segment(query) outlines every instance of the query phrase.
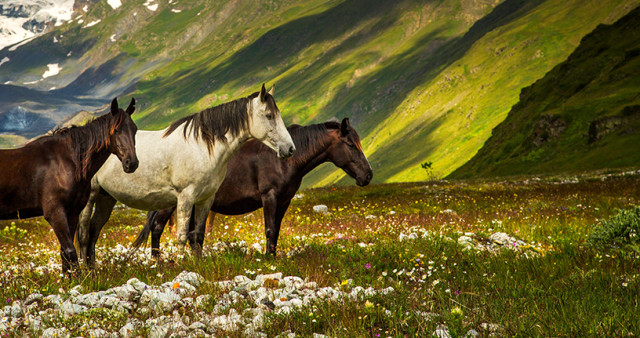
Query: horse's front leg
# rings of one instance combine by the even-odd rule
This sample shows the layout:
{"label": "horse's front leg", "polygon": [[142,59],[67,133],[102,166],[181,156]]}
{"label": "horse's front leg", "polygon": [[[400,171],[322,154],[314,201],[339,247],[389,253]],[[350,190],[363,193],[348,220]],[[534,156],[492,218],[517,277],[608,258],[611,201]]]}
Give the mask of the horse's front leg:
{"label": "horse's front leg", "polygon": [[[49,222],[53,229],[60,244],[61,249],[62,269],[62,273],[68,273],[77,270],[78,266],[78,257],[74,246],[73,239],[74,234],[70,231],[67,213],[63,206],[57,205],[44,207],[43,213],[45,219]],[[75,220],[77,223],[77,218]]]}
{"label": "horse's front leg", "polygon": [[184,193],[184,191],[178,198],[176,209],[176,231],[177,243],[180,249],[183,249],[187,242],[189,229],[189,223],[193,208],[194,204],[193,196]]}
{"label": "horse's front leg", "polygon": [[212,205],[215,199],[215,194],[210,197],[210,198],[199,204],[196,204],[193,217],[195,218],[194,240],[192,248],[196,254],[199,258],[202,254],[203,245],[206,227],[206,220]]}

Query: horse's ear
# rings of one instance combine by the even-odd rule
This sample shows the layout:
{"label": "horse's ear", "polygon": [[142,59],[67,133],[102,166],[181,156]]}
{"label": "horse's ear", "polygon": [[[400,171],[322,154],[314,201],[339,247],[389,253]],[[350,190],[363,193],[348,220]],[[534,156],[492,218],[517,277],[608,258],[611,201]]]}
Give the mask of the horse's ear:
{"label": "horse's ear", "polygon": [[272,97],[274,95],[275,89],[275,85],[272,85],[271,90],[270,88],[269,93]]}
{"label": "horse's ear", "polygon": [[342,136],[346,136],[349,132],[349,126],[350,128],[349,120],[348,118],[344,118],[341,123],[341,129],[340,127],[341,135]]}
{"label": "horse's ear", "polygon": [[126,113],[130,115],[132,115],[135,110],[135,100],[133,97],[132,99],[127,109],[126,108]]}
{"label": "horse's ear", "polygon": [[116,98],[114,98],[111,104],[111,114],[113,115],[117,115],[118,111],[119,113],[119,108],[117,100],[117,96]]}
{"label": "horse's ear", "polygon": [[261,103],[262,102],[266,101],[265,100],[266,92],[265,85],[263,82],[261,90],[259,95]]}

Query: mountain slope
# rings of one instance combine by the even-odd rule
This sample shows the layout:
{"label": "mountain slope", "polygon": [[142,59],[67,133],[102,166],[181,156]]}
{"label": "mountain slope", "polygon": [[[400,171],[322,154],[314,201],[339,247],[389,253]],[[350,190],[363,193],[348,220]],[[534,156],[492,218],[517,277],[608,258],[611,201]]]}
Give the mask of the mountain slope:
{"label": "mountain slope", "polygon": [[[371,160],[375,182],[421,180],[429,177],[419,164],[431,160],[437,176],[447,175],[470,159],[517,100],[520,89],[534,82],[571,53],[582,37],[602,22],[612,23],[635,7],[640,0],[569,1],[551,0],[452,0],[440,1],[324,0],[251,1],[131,0],[114,9],[104,1],[87,1],[87,11],[77,12],[70,22],[12,52],[1,50],[0,57],[12,60],[0,66],[0,82],[12,81],[11,85],[0,85],[0,107],[7,110],[16,106],[47,114],[56,124],[72,111],[92,110],[108,102],[115,95],[135,96],[140,105],[134,117],[141,128],[162,129],[175,119],[256,91],[262,82],[276,85],[275,97],[287,123],[313,123],[348,116],[361,135],[365,152]],[[311,173],[305,180],[305,186],[352,182],[341,172],[328,164]],[[27,101],[12,100],[19,86]],[[60,70],[56,75],[42,77],[50,69]]]}
{"label": "mountain slope", "polygon": [[595,169],[635,166],[640,166],[640,87],[640,21],[640,7],[636,9],[612,25],[601,25],[583,39],[577,49],[562,63],[558,65],[533,85],[522,90],[519,102],[512,108],[504,122],[494,129],[492,135],[475,157],[451,174],[452,178],[559,172],[571,172]]}

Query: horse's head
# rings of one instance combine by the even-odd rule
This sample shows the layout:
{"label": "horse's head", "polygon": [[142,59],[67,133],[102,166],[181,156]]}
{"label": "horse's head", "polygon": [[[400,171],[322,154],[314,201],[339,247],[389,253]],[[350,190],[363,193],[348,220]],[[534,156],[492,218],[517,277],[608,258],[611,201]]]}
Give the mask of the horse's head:
{"label": "horse's head", "polygon": [[126,111],[118,107],[117,97],[113,99],[111,106],[112,122],[109,133],[110,140],[109,145],[109,151],[117,156],[122,163],[123,169],[126,173],[132,173],[137,169],[139,164],[135,149],[135,135],[137,131],[137,127],[131,118],[131,114],[135,111],[135,99],[132,98],[131,102]]}
{"label": "horse's head", "polygon": [[263,84],[261,90],[257,96],[252,99],[249,110],[249,129],[252,136],[272,149],[277,153],[278,157],[283,158],[291,156],[295,150],[295,146],[285,126],[278,108],[273,97],[274,87],[267,93]]}
{"label": "horse's head", "polygon": [[332,163],[344,170],[347,174],[355,179],[358,186],[365,186],[369,184],[373,175],[369,162],[363,152],[359,137],[356,131],[350,126],[348,118],[344,118],[341,123],[339,132],[337,138],[329,149],[329,157]]}

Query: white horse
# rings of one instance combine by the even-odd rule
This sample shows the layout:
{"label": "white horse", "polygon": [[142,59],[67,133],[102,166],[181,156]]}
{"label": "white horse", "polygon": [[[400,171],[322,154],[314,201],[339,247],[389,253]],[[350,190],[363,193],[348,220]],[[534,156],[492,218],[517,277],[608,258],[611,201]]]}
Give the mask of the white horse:
{"label": "white horse", "polygon": [[[176,121],[167,129],[159,131],[139,131],[136,135],[136,149],[139,160],[139,167],[134,174],[124,174],[116,157],[112,155],[93,178],[90,198],[80,217],[77,240],[80,256],[90,268],[95,262],[95,245],[103,226],[109,218],[116,201],[134,208],[150,211],[177,206],[177,242],[183,248],[187,240],[189,220],[194,206],[196,226],[204,226],[216,193],[226,174],[227,162],[243,143],[252,137],[257,139],[278,153],[279,158],[291,156],[295,150],[294,144],[283,122],[273,97],[273,87],[268,94],[263,83],[261,90],[249,96],[211,108]],[[199,255],[202,248],[193,248]],[[95,211],[90,215],[95,204]]]}

